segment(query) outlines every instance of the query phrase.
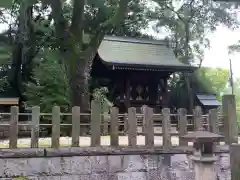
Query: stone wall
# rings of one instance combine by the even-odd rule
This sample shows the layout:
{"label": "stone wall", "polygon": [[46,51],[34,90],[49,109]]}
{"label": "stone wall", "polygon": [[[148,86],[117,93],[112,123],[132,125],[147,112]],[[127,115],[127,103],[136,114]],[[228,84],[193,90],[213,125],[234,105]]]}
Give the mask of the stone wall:
{"label": "stone wall", "polygon": [[[194,174],[191,161],[187,155],[182,154],[170,155],[166,154],[164,155],[134,155],[88,156],[58,157],[42,157],[20,158],[4,158],[0,159],[0,179],[12,179],[19,176],[28,178],[25,179],[44,180],[93,180],[194,180]],[[219,158],[219,160],[216,164],[216,169],[221,180],[225,180],[230,179],[229,162],[229,158],[228,154],[222,154]]]}

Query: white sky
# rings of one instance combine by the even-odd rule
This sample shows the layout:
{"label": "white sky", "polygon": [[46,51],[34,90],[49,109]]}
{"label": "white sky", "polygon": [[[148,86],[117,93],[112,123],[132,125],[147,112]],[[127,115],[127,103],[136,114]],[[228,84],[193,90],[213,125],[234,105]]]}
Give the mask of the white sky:
{"label": "white sky", "polygon": [[[210,48],[206,48],[204,54],[204,59],[202,63],[202,66],[208,67],[228,69],[230,68],[229,60],[231,57],[232,63],[233,77],[237,77],[240,78],[240,53],[235,53],[230,56],[228,54],[228,46],[233,44],[240,40],[240,28],[235,30],[228,29],[227,27],[222,26],[218,26],[215,32],[208,35],[207,35],[210,41]],[[161,39],[165,37],[166,35],[164,32],[160,33],[156,33],[152,30],[151,25],[147,29],[143,31],[147,33],[148,34],[152,34],[156,37]]]}
{"label": "white sky", "polygon": [[218,27],[217,30],[213,34],[209,35],[209,40],[210,38],[211,45],[210,49],[206,49],[204,57],[203,66],[216,67],[224,68],[229,69],[229,58],[233,59],[232,60],[233,77],[240,77],[240,66],[240,53],[236,53],[230,56],[232,57],[228,57],[228,51],[227,47],[232,44],[240,40],[240,29],[239,29],[232,31],[225,27]]}

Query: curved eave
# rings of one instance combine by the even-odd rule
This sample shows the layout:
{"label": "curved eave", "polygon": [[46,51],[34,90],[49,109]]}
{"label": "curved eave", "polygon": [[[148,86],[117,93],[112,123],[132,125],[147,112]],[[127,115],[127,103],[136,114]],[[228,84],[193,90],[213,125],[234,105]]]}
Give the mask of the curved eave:
{"label": "curved eave", "polygon": [[181,72],[193,72],[198,69],[198,67],[190,66],[171,66],[163,65],[159,66],[155,65],[150,65],[132,64],[128,64],[116,63],[112,63],[105,61],[100,57],[100,59],[104,65],[105,65],[112,70],[124,70],[147,71],[164,71]]}
{"label": "curved eave", "polygon": [[98,49],[98,54],[103,63],[112,69],[126,69],[130,70],[159,71],[184,72],[192,72],[197,68],[181,63],[175,56],[171,48],[165,44],[161,41],[151,41],[142,39],[138,39],[115,37],[105,37],[101,43]]}

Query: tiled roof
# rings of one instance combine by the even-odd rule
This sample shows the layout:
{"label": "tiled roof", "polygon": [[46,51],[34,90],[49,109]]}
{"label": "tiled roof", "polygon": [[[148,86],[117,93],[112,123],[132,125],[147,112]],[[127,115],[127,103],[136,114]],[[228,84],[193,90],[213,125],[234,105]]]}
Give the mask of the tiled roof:
{"label": "tiled roof", "polygon": [[186,64],[184,64],[176,59],[175,55],[173,53],[172,49],[168,48],[166,42],[157,40],[150,40],[122,37],[106,36],[100,45],[99,50],[98,48],[98,53],[103,62],[107,63],[109,65],[114,65],[122,67],[126,67],[151,68],[173,68],[177,70],[191,71],[195,68]]}
{"label": "tiled roof", "polygon": [[202,105],[209,106],[220,106],[222,105],[217,99],[215,95],[202,94],[198,94],[197,97],[202,104]]}

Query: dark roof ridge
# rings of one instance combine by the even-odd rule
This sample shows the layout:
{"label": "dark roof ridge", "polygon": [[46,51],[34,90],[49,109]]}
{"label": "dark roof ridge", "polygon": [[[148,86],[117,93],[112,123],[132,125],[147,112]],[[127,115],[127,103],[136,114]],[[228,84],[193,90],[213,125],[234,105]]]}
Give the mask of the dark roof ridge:
{"label": "dark roof ridge", "polygon": [[167,48],[168,44],[166,40],[150,40],[146,38],[139,38],[141,37],[137,38],[124,36],[105,36],[104,39],[106,41],[116,41],[120,42],[135,43],[144,44],[159,45],[165,45]]}

